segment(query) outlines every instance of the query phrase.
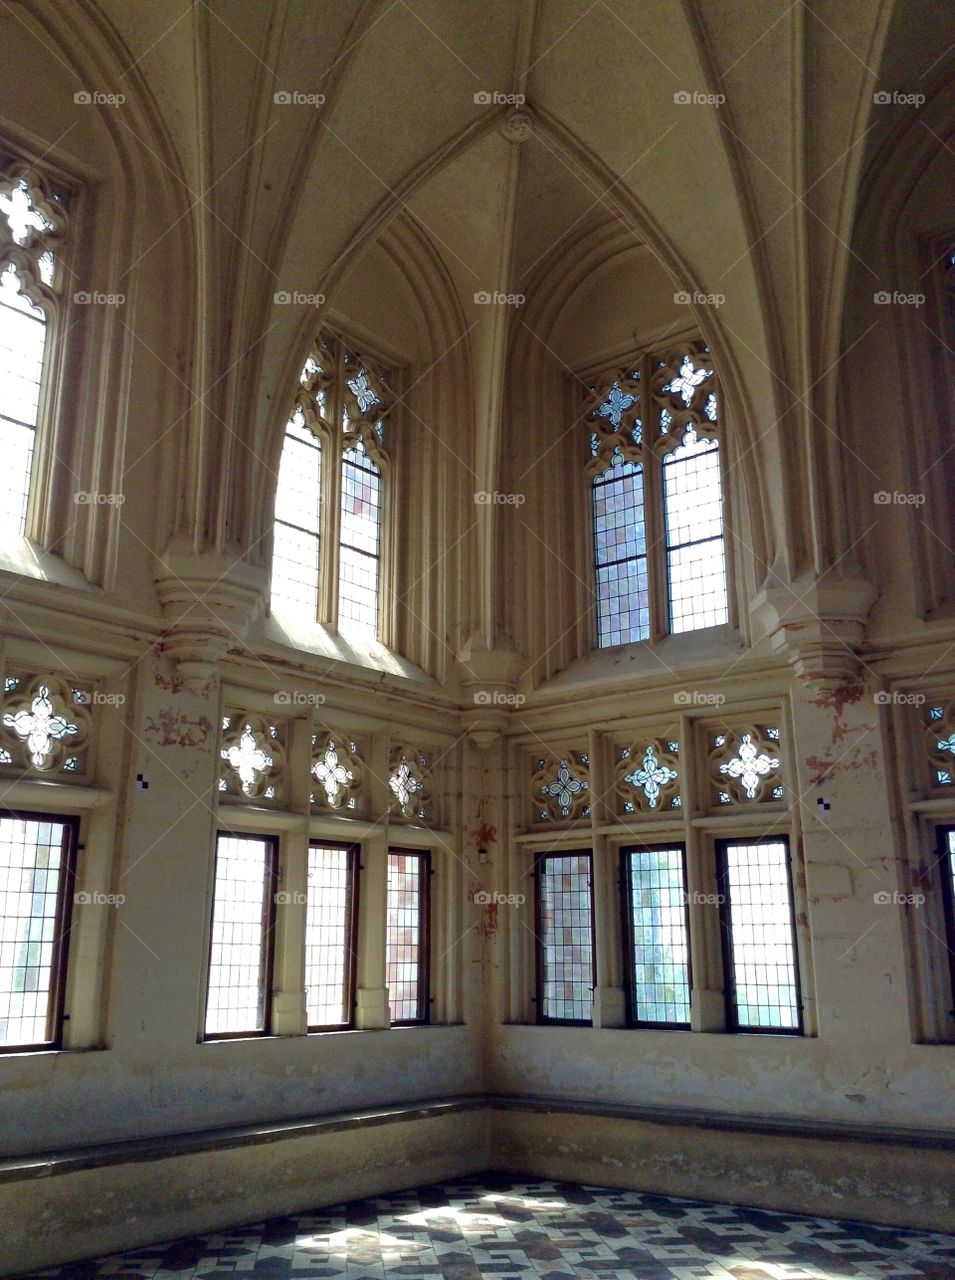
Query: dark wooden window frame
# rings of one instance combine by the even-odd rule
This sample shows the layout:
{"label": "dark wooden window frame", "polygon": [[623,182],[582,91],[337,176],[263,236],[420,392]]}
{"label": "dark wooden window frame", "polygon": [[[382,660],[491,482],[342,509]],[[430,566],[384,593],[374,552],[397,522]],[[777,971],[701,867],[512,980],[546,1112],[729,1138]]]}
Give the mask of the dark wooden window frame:
{"label": "dark wooden window frame", "polygon": [[955,824],[936,826],[938,864],[942,906],[945,925],[945,944],[947,949],[948,969],[950,978],[949,1009],[955,1015],[955,887],[952,874],[949,868],[950,858],[947,836],[955,831]]}
{"label": "dark wooden window frame", "polygon": [[[420,942],[417,1006],[419,1012],[415,1018],[393,1020],[390,1025],[401,1027],[428,1025],[431,1020],[431,964],[432,884],[433,868],[431,851],[404,847],[390,846],[387,854],[418,857],[421,861],[421,885],[419,911],[419,930]],[[386,928],[387,924],[387,892],[386,888]]]}
{"label": "dark wooden window frame", "polygon": [[56,823],[64,828],[61,849],[61,876],[58,884],[47,1015],[48,1039],[37,1043],[0,1046],[0,1054],[54,1050],[62,1047],[63,1024],[67,1017],[65,1010],[66,976],[69,948],[68,944],[75,891],[77,858],[80,847],[79,835],[80,817],[20,810],[0,809],[0,817],[40,823],[45,822]]}
{"label": "dark wooden window frame", "polygon": [[622,937],[624,944],[624,967],[628,1025],[633,1028],[675,1031],[690,1031],[691,1023],[658,1022],[638,1018],[636,1010],[635,969],[635,941],[633,925],[632,896],[632,873],[631,854],[637,852],[651,852],[678,849],[681,853],[684,893],[684,913],[688,946],[688,988],[692,1000],[692,940],[687,893],[687,857],[685,841],[672,841],[638,845],[630,844],[620,849],[621,869],[620,881],[622,922]]}
{"label": "dark wooden window frame", "polygon": [[[805,1035],[805,1021],[802,995],[799,956],[799,942],[797,930],[791,844],[787,834],[768,837],[729,837],[715,841],[716,872],[719,902],[726,1013],[726,1031],[736,1034],[771,1035],[792,1037]],[[740,1025],[738,1019],[733,960],[732,915],[725,850],[732,845],[758,845],[778,842],[785,844],[790,906],[790,924],[793,952],[793,963],[797,1024],[794,1028]]]}
{"label": "dark wooden window frame", "polygon": [[308,850],[315,848],[331,848],[348,851],[348,886],[349,900],[346,945],[346,981],[345,1004],[349,1011],[348,1022],[327,1025],[307,1024],[307,1033],[315,1033],[354,1029],[357,983],[360,877],[361,865],[361,845],[313,838],[308,841]]}
{"label": "dark wooden window frame", "polygon": [[534,913],[536,990],[534,1001],[536,1009],[536,1020],[539,1025],[578,1026],[593,1027],[593,1019],[569,1019],[546,1016],[543,1012],[544,968],[541,887],[541,877],[546,873],[545,868],[547,861],[553,858],[572,857],[587,857],[589,866],[590,908],[590,922],[593,983],[591,987],[592,998],[597,978],[596,932],[594,910],[594,867],[593,850],[589,848],[553,850],[536,854],[534,865]]}
{"label": "dark wooden window frame", "polygon": [[[275,897],[279,866],[279,839],[275,836],[218,828],[215,837],[209,935],[206,966],[206,987],[202,1039],[209,1042],[266,1037],[271,1035],[276,909]],[[208,1013],[209,981],[211,967],[215,917],[215,889],[219,837],[247,840],[263,843],[268,847],[266,881],[273,887],[264,896],[262,927],[265,941],[263,983],[264,1003],[262,1028],[229,1032],[208,1033],[205,1029]]]}

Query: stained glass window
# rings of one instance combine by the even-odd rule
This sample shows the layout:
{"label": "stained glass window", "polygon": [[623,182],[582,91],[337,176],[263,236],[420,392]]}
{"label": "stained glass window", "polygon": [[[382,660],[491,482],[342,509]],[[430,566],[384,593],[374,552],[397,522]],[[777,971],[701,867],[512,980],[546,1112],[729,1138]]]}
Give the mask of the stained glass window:
{"label": "stained glass window", "polygon": [[625,882],[628,889],[628,915],[630,958],[631,1017],[637,1025],[688,1028],[690,1021],[690,959],[684,849],[675,845],[624,851]]}
{"label": "stained glass window", "polygon": [[[944,917],[944,938],[935,934],[935,940],[945,946],[950,977],[949,1010],[955,1005],[955,828],[943,827],[938,829],[937,862],[941,885],[941,904]],[[933,936],[936,931],[929,931]]]}
{"label": "stained glass window", "polygon": [[70,916],[73,900],[73,863],[76,845],[76,823],[72,820],[0,814],[0,1049],[48,1046],[58,1043],[61,1028],[63,983]]}
{"label": "stained glass window", "polygon": [[297,409],[287,426],[280,463],[276,501],[271,592],[272,606],[315,619],[318,613],[321,483],[321,443],[306,425],[301,410]]}
{"label": "stained glass window", "polygon": [[646,534],[642,467],[624,460],[618,450],[612,465],[593,480],[593,511],[597,601],[597,622],[598,644],[604,647],[646,639],[650,634],[649,596],[646,551]]}
{"label": "stained glass window", "polygon": [[592,861],[590,852],[579,852],[546,854],[539,857],[536,866],[538,957],[538,1016],[541,1021],[591,1023],[595,966],[592,902]]}
{"label": "stained glass window", "polygon": [[35,439],[39,419],[43,373],[49,323],[54,304],[53,284],[55,260],[52,248],[60,229],[51,219],[62,220],[52,203],[57,197],[45,198],[26,177],[0,180],[0,452],[4,463],[0,477],[0,535],[17,538],[25,533]]}
{"label": "stained glass window", "polygon": [[216,845],[212,921],[205,1024],[207,1038],[262,1034],[268,1029],[276,876],[277,845],[273,840],[219,832]]}
{"label": "stained glass window", "polygon": [[357,850],[335,845],[311,843],[308,852],[308,879],[305,946],[308,1027],[314,1029],[351,1025],[354,988],[355,935],[357,900]]}
{"label": "stained glass window", "polygon": [[788,841],[783,838],[717,842],[717,855],[727,987],[729,1024],[733,1030],[799,1033],[803,1027],[796,956],[794,915]]}
{"label": "stained glass window", "polygon": [[726,623],[728,615],[724,550],[719,448],[716,441],[698,438],[691,428],[678,447],[666,456],[663,464],[664,506],[666,529],[667,576],[669,585],[669,629],[675,633]]}
{"label": "stained glass window", "polygon": [[386,980],[392,1023],[428,1022],[429,1017],[428,985],[430,853],[393,850],[388,855],[386,952]]}
{"label": "stained glass window", "polygon": [[[587,462],[592,488],[597,645],[602,648],[725,624],[729,620],[720,457],[720,418],[714,371],[706,345],[695,341],[666,352],[644,355],[637,370],[629,367],[600,376],[588,389]],[[643,420],[658,422],[658,432],[644,433]]]}
{"label": "stained glass window", "polygon": [[382,518],[385,421],[394,400],[382,372],[359,359],[340,338],[325,332],[315,345],[301,373],[285,435],[277,480],[273,547],[271,605],[276,615],[321,622],[359,641],[375,640],[378,634]]}
{"label": "stained glass window", "polygon": [[344,633],[376,638],[377,626],[381,507],[381,474],[360,439],[343,454],[339,584],[339,627]]}

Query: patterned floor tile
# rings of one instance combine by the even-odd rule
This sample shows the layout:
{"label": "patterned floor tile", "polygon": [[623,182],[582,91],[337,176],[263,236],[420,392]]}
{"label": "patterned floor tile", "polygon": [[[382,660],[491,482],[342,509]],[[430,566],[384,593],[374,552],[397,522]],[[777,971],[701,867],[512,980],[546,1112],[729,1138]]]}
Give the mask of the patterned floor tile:
{"label": "patterned floor tile", "polygon": [[483,1178],[373,1198],[157,1245],[106,1258],[51,1269],[22,1280],[426,1280],[566,1280],[876,1280],[955,1280],[955,1237],[901,1229],[689,1201],[649,1194],[554,1182],[511,1180],[490,1174]]}

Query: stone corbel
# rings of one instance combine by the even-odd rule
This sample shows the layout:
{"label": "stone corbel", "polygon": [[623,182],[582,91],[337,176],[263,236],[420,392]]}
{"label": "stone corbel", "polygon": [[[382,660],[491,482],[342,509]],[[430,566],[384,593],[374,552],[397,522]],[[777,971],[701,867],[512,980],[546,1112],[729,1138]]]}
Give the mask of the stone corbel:
{"label": "stone corbel", "polygon": [[858,655],[864,638],[867,619],[877,594],[875,586],[863,577],[826,575],[820,579],[807,575],[789,584],[779,584],[762,588],[751,601],[751,612],[769,639],[772,651],[786,657],[800,678],[829,690],[845,685],[858,676],[860,667]]}
{"label": "stone corbel", "polygon": [[239,557],[214,552],[196,553],[171,544],[159,562],[156,574],[156,586],[165,621],[163,647],[188,685],[203,685],[216,671],[219,662],[228,651],[241,643],[255,618],[263,612],[267,579],[266,570],[250,565]]}
{"label": "stone corbel", "polygon": [[516,687],[516,682],[523,664],[522,656],[505,640],[492,649],[488,647],[481,636],[473,635],[459,654],[459,663],[462,670],[462,687],[464,707],[464,722],[469,740],[480,750],[487,750],[497,742],[502,735],[512,712],[524,702]]}

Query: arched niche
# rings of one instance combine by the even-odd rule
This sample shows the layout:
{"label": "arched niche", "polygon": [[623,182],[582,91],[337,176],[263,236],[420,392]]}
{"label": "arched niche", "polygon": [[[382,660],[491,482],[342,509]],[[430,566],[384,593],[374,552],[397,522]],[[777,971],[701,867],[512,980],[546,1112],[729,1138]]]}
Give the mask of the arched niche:
{"label": "arched niche", "polygon": [[[100,586],[140,608],[154,610],[151,557],[160,522],[170,529],[178,487],[173,467],[156,472],[164,437],[198,408],[188,386],[195,302],[194,226],[187,216],[191,200],[182,183],[177,157],[144,81],[106,23],[80,6],[17,6],[0,12],[0,41],[4,50],[4,111],[0,140],[4,153],[54,175],[69,193],[68,226],[48,377],[50,395],[41,419],[33,476],[34,495],[28,522],[28,547],[5,549],[8,569],[77,587]],[[82,494],[110,495],[111,501],[83,501]],[[122,299],[111,303],[83,302],[85,296]]]}

